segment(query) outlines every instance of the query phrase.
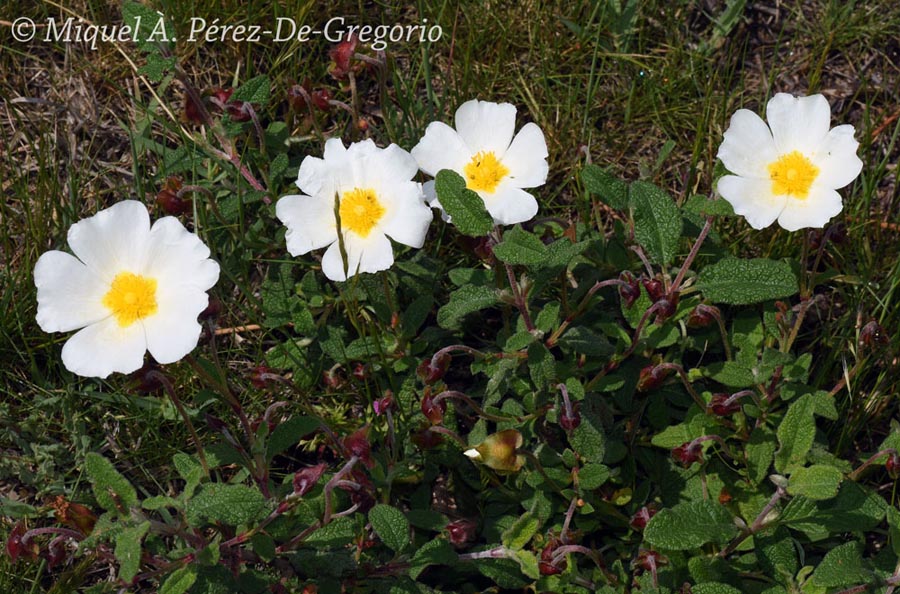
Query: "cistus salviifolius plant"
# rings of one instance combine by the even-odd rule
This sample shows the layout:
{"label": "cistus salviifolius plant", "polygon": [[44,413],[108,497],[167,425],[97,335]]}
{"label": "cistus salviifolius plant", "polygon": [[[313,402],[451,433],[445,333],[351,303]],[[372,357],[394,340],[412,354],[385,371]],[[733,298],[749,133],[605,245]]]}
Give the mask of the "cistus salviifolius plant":
{"label": "cistus salviifolius plant", "polygon": [[[283,89],[262,74],[231,88],[198,89],[167,44],[154,41],[146,27],[156,12],[129,2],[123,14],[141,35],[145,76],[160,86],[176,79],[183,89],[182,118],[191,142],[182,155],[194,180],[161,175],[153,201],[164,215],[153,222],[143,202],[123,199],[72,225],[65,239],[73,254],[47,250],[34,267],[37,324],[46,332],[74,332],[57,353],[69,373],[103,379],[189,433],[151,481],[141,480],[117,448],[78,448],[79,481],[43,507],[22,504],[7,512],[6,555],[11,567],[46,566],[74,591],[192,593],[490,592],[758,594],[892,592],[900,582],[900,515],[886,496],[900,471],[900,430],[853,453],[830,451],[825,426],[842,421],[836,399],[861,370],[855,365],[839,377],[822,377],[800,339],[801,327],[816,305],[816,287],[841,274],[819,269],[829,249],[828,227],[854,193],[851,185],[864,168],[852,124],[831,127],[831,107],[824,95],[775,93],[766,106],[767,125],[752,109],[738,109],[717,144],[719,165],[711,186],[678,200],[648,180],[626,181],[589,161],[579,169],[589,215],[548,216],[541,207],[553,190],[545,127],[529,121],[528,110],[488,94],[453,104],[414,141],[373,129],[358,109],[361,81],[384,86],[390,65],[382,52],[368,53],[352,35],[333,48],[329,72],[346,102],[306,80]],[[270,108],[276,96],[315,131],[332,108],[350,113],[354,127],[298,155]],[[739,257],[722,239],[719,226],[752,234],[778,221],[777,238],[802,232],[800,258]],[[257,303],[256,316],[239,329],[265,330],[253,357],[231,357],[218,321],[239,297]],[[890,343],[874,320],[861,328],[858,348],[865,357],[882,358]],[[244,249],[267,265],[251,291],[234,283]]]}

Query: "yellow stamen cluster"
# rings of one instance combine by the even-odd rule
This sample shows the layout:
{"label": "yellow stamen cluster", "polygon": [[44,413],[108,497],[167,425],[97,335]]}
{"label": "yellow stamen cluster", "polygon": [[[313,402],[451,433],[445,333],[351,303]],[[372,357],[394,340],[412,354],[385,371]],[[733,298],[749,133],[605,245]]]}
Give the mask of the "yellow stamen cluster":
{"label": "yellow stamen cluster", "polygon": [[380,203],[374,190],[370,189],[355,188],[343,193],[340,202],[339,211],[341,226],[344,231],[351,231],[363,238],[367,237],[373,228],[385,214],[385,209]]}
{"label": "yellow stamen cluster", "polygon": [[108,291],[104,296],[102,300],[103,305],[110,309],[120,327],[127,327],[139,320],[155,314],[158,308],[156,298],[157,280],[152,278],[148,278],[129,272],[122,272],[115,276]]}
{"label": "yellow stamen cluster", "polygon": [[810,187],[817,177],[820,170],[806,157],[798,151],[794,151],[781,156],[767,167],[772,183],[772,192],[777,195],[787,195],[802,200],[807,198]]}
{"label": "yellow stamen cluster", "polygon": [[472,190],[493,193],[503,178],[509,174],[509,169],[498,160],[493,152],[486,152],[482,151],[473,156],[470,162],[465,166],[464,171],[467,183],[467,188]]}

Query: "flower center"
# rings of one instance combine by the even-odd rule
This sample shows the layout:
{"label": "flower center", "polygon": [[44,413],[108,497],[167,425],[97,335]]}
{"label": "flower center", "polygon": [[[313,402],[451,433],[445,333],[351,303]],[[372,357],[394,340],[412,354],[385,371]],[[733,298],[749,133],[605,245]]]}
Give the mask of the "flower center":
{"label": "flower center", "polygon": [[787,195],[800,199],[806,199],[811,185],[817,177],[820,170],[807,158],[798,151],[794,151],[780,157],[768,165],[768,169],[772,183],[772,192],[777,195]]}
{"label": "flower center", "polygon": [[154,314],[158,308],[156,298],[157,280],[152,278],[148,278],[128,272],[121,272],[113,279],[110,289],[104,296],[102,300],[103,305],[110,309],[121,327],[128,327],[136,321]]}
{"label": "flower center", "polygon": [[466,177],[468,189],[493,193],[500,182],[510,171],[498,160],[493,152],[486,152],[482,151],[473,156],[470,162],[465,166],[464,171]]}
{"label": "flower center", "polygon": [[378,200],[377,195],[373,189],[367,189],[355,188],[342,194],[339,211],[342,228],[353,232],[361,237],[367,237],[373,228],[384,215],[385,209]]}

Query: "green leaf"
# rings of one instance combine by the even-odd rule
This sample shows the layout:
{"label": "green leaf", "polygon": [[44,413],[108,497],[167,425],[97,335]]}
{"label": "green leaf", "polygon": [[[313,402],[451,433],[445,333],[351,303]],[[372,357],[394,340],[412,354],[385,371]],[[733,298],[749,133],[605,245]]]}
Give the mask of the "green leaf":
{"label": "green leaf", "polygon": [[844,587],[866,582],[870,578],[863,569],[860,548],[858,542],[852,541],[833,548],[828,552],[817,567],[809,581],[821,587],[831,588]]}
{"label": "green leaf", "polygon": [[780,473],[785,473],[790,467],[804,462],[814,440],[815,433],[814,410],[814,401],[809,395],[803,395],[793,402],[788,409],[777,430],[778,440],[781,446],[775,457],[775,468]]}
{"label": "green leaf", "polygon": [[596,165],[591,164],[585,166],[581,174],[582,181],[586,190],[614,209],[623,210],[628,207],[628,189],[625,182]]}
{"label": "green leaf", "polygon": [[192,565],[187,565],[176,570],[169,575],[160,587],[159,594],[183,594],[188,591],[197,579],[197,573],[196,566]]}
{"label": "green leaf", "polygon": [[233,101],[240,101],[252,103],[262,106],[268,102],[270,89],[270,83],[267,75],[259,75],[245,82],[237,89],[234,92],[230,99]]}
{"label": "green leaf", "polygon": [[517,550],[514,555],[514,559],[519,562],[522,573],[532,579],[539,579],[541,575],[538,562],[537,557],[533,552],[526,550]]}
{"label": "green leaf", "polygon": [[808,467],[796,468],[790,476],[787,488],[788,493],[793,496],[801,495],[814,500],[820,500],[831,499],[837,495],[840,484],[844,478],[842,473],[834,467],[822,464],[818,464]]}
{"label": "green leaf", "polygon": [[718,582],[706,582],[692,586],[691,589],[692,594],[743,594],[742,591],[732,586]]}
{"label": "green leaf", "polygon": [[408,520],[401,511],[391,506],[383,504],[376,504],[369,512],[369,519],[375,532],[387,546],[398,553],[409,544],[409,532],[410,528]]}
{"label": "green leaf", "polygon": [[591,330],[583,326],[576,326],[566,331],[558,341],[559,346],[568,350],[594,357],[608,357],[615,352],[615,348],[606,337]]}
{"label": "green leaf", "polygon": [[[136,491],[127,479],[116,470],[112,463],[100,454],[89,452],[85,458],[85,470],[92,484],[94,493],[99,505],[109,511],[118,512],[123,515],[127,515],[127,509],[136,505],[138,501]],[[120,506],[125,509],[120,511]]]}
{"label": "green leaf", "polygon": [[159,53],[160,49],[156,44],[164,44],[168,46],[174,35],[174,31],[165,19],[162,14],[140,3],[128,1],[124,3],[122,9],[123,23],[133,31],[132,38],[136,39],[139,47],[143,52]]}
{"label": "green leaf", "polygon": [[768,429],[761,427],[753,430],[747,443],[745,450],[747,459],[748,473],[748,479],[755,485],[760,484],[768,475],[773,461],[776,448],[775,437],[772,432]]}
{"label": "green leaf", "polygon": [[320,427],[320,422],[312,417],[300,416],[295,416],[277,425],[268,440],[267,447],[267,459],[270,460],[280,453],[297,444],[300,439],[316,430]]}
{"label": "green leaf", "polygon": [[257,489],[242,485],[229,485],[218,483],[206,484],[202,489],[186,506],[186,517],[190,525],[198,527],[208,523],[214,523],[218,522],[231,526],[237,526],[261,519],[267,514],[267,504],[261,492]]}
{"label": "green leaf", "polygon": [[591,490],[599,487],[606,483],[610,476],[610,469],[604,465],[593,463],[587,463],[578,471],[578,484],[582,489]]}
{"label": "green leaf", "polygon": [[537,265],[544,264],[547,260],[547,248],[541,240],[534,234],[524,230],[517,225],[511,229],[504,232],[502,241],[493,247],[493,254],[501,261],[509,264],[520,265]]}
{"label": "green leaf", "polygon": [[484,203],[479,195],[471,190],[467,189],[465,180],[456,172],[449,170],[440,170],[435,177],[435,188],[440,204],[451,218],[454,226],[463,234],[474,237],[484,236],[490,233],[494,226],[493,219],[486,209]]}
{"label": "green leaf", "polygon": [[306,539],[305,543],[309,546],[316,548],[332,548],[345,546],[355,538],[356,533],[354,521],[348,517],[339,517],[322,527],[316,530]]}
{"label": "green leaf", "polygon": [[489,287],[473,285],[467,285],[455,290],[450,296],[450,301],[439,309],[437,315],[438,324],[444,329],[454,329],[458,327],[463,317],[468,314],[494,305],[499,301],[496,291]]}
{"label": "green leaf", "polygon": [[586,461],[599,464],[603,462],[606,451],[606,437],[601,420],[599,399],[593,398],[582,401],[581,417],[582,421],[574,430],[569,433],[569,441],[574,451]]}
{"label": "green leaf", "polygon": [[737,530],[730,513],[722,506],[709,500],[700,500],[678,504],[671,508],[663,509],[654,516],[647,525],[644,534],[645,540],[653,546],[669,550],[685,550],[697,548],[709,542],[724,543],[734,536]]}
{"label": "green leaf", "polygon": [[140,568],[141,552],[141,543],[143,538],[147,533],[150,527],[150,522],[146,521],[136,526],[126,528],[119,533],[115,539],[115,548],[114,553],[116,558],[120,565],[119,572],[119,578],[127,583],[131,582],[137,574]]}
{"label": "green leaf", "polygon": [[701,195],[692,195],[684,204],[682,208],[687,212],[693,213],[702,216],[736,216],[730,203],[723,199],[710,200],[707,196]]}
{"label": "green leaf", "polygon": [[452,565],[457,561],[458,556],[450,543],[443,538],[438,538],[426,543],[417,550],[410,563],[411,567],[409,572],[410,578],[417,579],[424,569],[430,565]]}
{"label": "green leaf", "polygon": [[750,259],[727,258],[703,269],[698,276],[697,288],[712,302],[736,305],[751,304],[774,299],[786,298],[798,292],[798,279],[787,262],[761,258]]}
{"label": "green leaf", "polygon": [[502,541],[505,546],[513,550],[519,550],[525,547],[538,530],[540,524],[539,519],[529,512],[525,512],[523,515],[519,516],[513,524],[502,533]]}
{"label": "green leaf", "polygon": [[798,555],[789,531],[783,527],[779,526],[774,530],[766,530],[755,535],[754,540],[757,556],[765,573],[784,584],[789,584],[799,569],[799,562]]}
{"label": "green leaf", "polygon": [[537,342],[530,345],[528,349],[528,367],[532,381],[537,389],[540,390],[547,388],[555,379],[556,375],[556,362],[553,356],[547,348],[541,342]]}
{"label": "green leaf", "polygon": [[629,193],[634,212],[635,238],[646,251],[651,260],[656,263],[666,265],[674,259],[682,231],[682,218],[681,213],[671,197],[660,188],[648,182],[637,181],[630,184]]}

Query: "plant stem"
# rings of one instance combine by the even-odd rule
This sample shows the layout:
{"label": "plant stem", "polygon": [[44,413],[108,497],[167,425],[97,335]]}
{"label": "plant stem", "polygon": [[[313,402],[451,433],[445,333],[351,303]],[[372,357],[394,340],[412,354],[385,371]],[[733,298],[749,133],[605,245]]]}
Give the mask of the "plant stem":
{"label": "plant stem", "polygon": [[708,215],[705,222],[687,257],[683,263],[669,291],[670,294],[677,292],[681,286],[686,273],[698,253],[702,243],[706,238],[711,229],[713,217]]}
{"label": "plant stem", "polygon": [[173,404],[176,408],[184,421],[193,440],[198,453],[198,457],[206,477],[210,477],[210,472],[203,448],[199,439],[198,435],[186,410],[180,400],[170,380],[162,373],[156,370],[152,370],[147,373],[148,379],[154,379],[160,382]]}
{"label": "plant stem", "polygon": [[717,556],[723,558],[730,554],[745,540],[765,527],[765,523],[768,516],[776,506],[780,499],[786,495],[786,491],[783,487],[777,486],[775,492],[766,505],[758,515],[750,527],[746,529],[729,543],[726,548],[719,552]]}

